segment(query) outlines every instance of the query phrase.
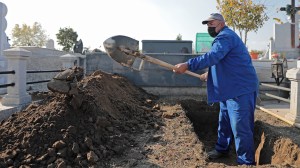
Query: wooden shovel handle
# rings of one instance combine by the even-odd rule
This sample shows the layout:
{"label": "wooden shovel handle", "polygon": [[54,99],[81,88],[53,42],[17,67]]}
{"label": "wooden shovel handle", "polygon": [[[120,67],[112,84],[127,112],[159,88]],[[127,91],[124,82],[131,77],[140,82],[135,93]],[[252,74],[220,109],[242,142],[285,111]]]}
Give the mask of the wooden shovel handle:
{"label": "wooden shovel handle", "polygon": [[[144,59],[146,61],[162,66],[171,70],[172,70],[176,67],[174,65],[170,64],[155,58],[142,54],[140,54],[142,59]],[[201,75],[195,73],[187,70],[188,71],[185,71],[186,74],[199,78],[201,78]]]}

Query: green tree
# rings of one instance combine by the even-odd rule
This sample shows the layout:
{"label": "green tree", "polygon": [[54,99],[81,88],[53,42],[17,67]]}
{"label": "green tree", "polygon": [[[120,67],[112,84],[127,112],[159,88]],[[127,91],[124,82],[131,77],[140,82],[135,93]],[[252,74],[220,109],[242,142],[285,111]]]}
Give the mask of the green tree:
{"label": "green tree", "polygon": [[12,46],[35,46],[40,47],[45,46],[46,43],[49,38],[48,37],[40,24],[41,23],[35,22],[31,27],[25,24],[23,24],[21,28],[19,24],[16,24],[12,31],[12,42],[13,42]]}
{"label": "green tree", "polygon": [[[234,31],[238,29],[240,36],[243,40],[246,46],[247,42],[247,37],[248,33],[252,31],[257,32],[259,28],[263,26],[264,22],[268,20],[269,18],[265,12],[266,8],[265,5],[261,4],[256,4],[251,0],[217,0],[217,8],[221,13],[224,17],[228,26],[232,27]],[[243,32],[244,34],[244,40],[243,37]]]}
{"label": "green tree", "polygon": [[63,51],[69,52],[73,45],[76,43],[78,35],[77,32],[76,32],[71,28],[60,28],[59,31],[60,32],[56,34],[58,44],[62,46],[63,46]]}
{"label": "green tree", "polygon": [[231,27],[232,27],[235,32],[236,26],[236,19],[235,15],[238,11],[240,9],[234,8],[234,7],[237,0],[217,0],[217,8],[223,16],[226,21],[226,24]]}
{"label": "green tree", "polygon": [[181,41],[182,39],[182,35],[180,34],[178,34],[176,38],[176,40]]}

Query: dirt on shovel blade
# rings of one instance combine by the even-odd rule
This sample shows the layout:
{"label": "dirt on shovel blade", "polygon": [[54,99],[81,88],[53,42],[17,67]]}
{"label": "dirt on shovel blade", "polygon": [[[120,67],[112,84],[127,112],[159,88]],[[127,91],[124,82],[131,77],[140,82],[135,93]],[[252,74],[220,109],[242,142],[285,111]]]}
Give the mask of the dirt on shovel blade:
{"label": "dirt on shovel blade", "polygon": [[[209,106],[203,101],[159,98],[134,85],[124,77],[97,71],[78,82],[78,87],[81,100],[77,108],[70,104],[72,98],[63,94],[49,92],[42,101],[34,102],[22,111],[13,115],[0,123],[0,167],[23,168],[39,168],[43,167],[50,168],[112,167],[116,168],[131,167],[170,167],[174,168],[191,167],[247,167],[236,165],[236,157],[233,149],[229,157],[214,161],[207,160],[207,151],[212,149],[216,140],[217,128],[218,106]],[[269,116],[265,113],[257,113],[258,118],[256,122],[256,146],[259,150],[258,160],[261,165],[256,167],[296,167],[300,165],[300,151],[298,146],[300,131],[287,125]]]}

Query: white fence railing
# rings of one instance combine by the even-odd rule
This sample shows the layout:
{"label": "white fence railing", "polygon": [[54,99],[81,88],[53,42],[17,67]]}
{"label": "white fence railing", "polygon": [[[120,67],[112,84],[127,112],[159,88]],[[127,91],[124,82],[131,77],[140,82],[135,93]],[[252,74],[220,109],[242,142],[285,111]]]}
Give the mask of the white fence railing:
{"label": "white fence railing", "polygon": [[[26,80],[27,72],[27,61],[32,54],[30,51],[20,48],[13,48],[5,50],[4,51],[4,55],[7,59],[8,61],[8,65],[7,72],[14,71],[14,74],[10,73],[11,74],[7,74],[8,78],[8,83],[12,83],[15,85],[11,86],[7,86],[7,94],[2,98],[1,102],[3,106],[21,106],[25,104],[27,104],[31,102],[31,97],[27,92],[27,84]],[[62,61],[62,66],[63,69],[72,67],[73,66],[78,64],[80,59],[76,56],[69,54],[59,57]]]}

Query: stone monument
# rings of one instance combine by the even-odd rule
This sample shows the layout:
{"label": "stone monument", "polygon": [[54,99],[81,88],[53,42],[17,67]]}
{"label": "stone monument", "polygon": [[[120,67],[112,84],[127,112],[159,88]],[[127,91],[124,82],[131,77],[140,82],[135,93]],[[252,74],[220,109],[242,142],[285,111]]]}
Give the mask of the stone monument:
{"label": "stone monument", "polygon": [[[7,22],[5,18],[5,17],[7,13],[7,8],[5,4],[1,2],[0,3],[0,71],[7,71],[7,60],[5,56],[3,54],[3,50],[10,48],[10,46],[8,42],[8,38],[6,35],[5,31],[7,27]],[[6,84],[7,82],[7,75],[0,75],[0,84]],[[7,90],[6,88],[0,88],[0,94],[4,94],[8,91]]]}
{"label": "stone monument", "polygon": [[[296,13],[295,16],[296,20],[295,23],[285,22],[287,23],[279,24],[274,24],[273,27],[273,33],[272,37],[269,42],[269,59],[272,59],[272,54],[276,53],[279,54],[283,54],[288,59],[298,59],[299,55],[299,46],[300,48],[299,41],[299,23],[300,15]],[[290,37],[294,34],[292,34],[291,26],[294,25],[295,27],[294,38]],[[293,42],[294,46],[293,48],[292,44]]]}
{"label": "stone monument", "polygon": [[73,48],[74,53],[78,53],[82,54],[83,48],[83,44],[81,38],[80,40],[76,42]]}
{"label": "stone monument", "polygon": [[55,49],[54,46],[54,40],[53,39],[49,39],[46,44],[46,48],[51,49]]}

